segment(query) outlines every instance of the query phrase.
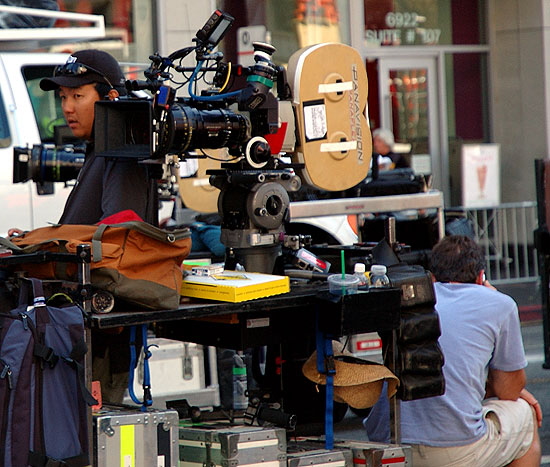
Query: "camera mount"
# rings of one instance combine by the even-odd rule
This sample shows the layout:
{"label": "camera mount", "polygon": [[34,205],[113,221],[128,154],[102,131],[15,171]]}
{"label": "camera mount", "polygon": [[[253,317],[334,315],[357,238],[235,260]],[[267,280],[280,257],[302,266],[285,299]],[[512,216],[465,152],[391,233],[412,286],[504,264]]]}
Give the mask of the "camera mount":
{"label": "camera mount", "polygon": [[[232,16],[217,9],[196,35],[195,45],[178,50],[167,56],[151,55],[151,66],[144,72],[145,81],[127,81],[129,91],[148,90],[152,97],[143,98],[132,95],[115,101],[98,101],[95,110],[95,151],[98,156],[133,159],[146,164],[165,164],[201,153],[207,158],[205,150],[227,149],[231,162],[220,163],[221,168],[208,170],[211,184],[220,190],[216,207],[222,218],[222,240],[244,266],[251,271],[271,272],[284,240],[283,225],[288,216],[289,192],[298,190],[303,182],[320,190],[341,191],[356,185],[366,177],[370,166],[371,139],[365,113],[368,87],[364,62],[356,50],[344,44],[320,44],[302,49],[290,57],[288,71],[271,61],[276,49],[271,44],[254,42],[254,65],[247,67],[223,62],[223,54],[213,51],[233,22]],[[57,172],[39,170],[46,162],[42,156],[54,157],[52,151],[37,147],[30,176],[25,167],[20,167],[19,179],[38,181],[45,174]],[[246,86],[241,89],[231,89],[236,77],[246,76]],[[185,67],[182,60],[195,51],[196,67]],[[188,97],[179,97],[176,91],[187,85]],[[207,86],[198,93],[198,80],[204,80]],[[185,204],[192,209],[193,199],[184,199]]]}

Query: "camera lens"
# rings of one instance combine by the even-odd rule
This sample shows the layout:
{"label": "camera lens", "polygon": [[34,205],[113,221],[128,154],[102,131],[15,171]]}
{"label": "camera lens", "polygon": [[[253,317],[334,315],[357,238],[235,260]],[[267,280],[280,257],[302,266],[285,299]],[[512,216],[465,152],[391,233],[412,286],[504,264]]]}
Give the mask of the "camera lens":
{"label": "camera lens", "polygon": [[38,182],[48,181],[49,182],[64,182],[70,180],[76,179],[80,170],[84,163],[85,156],[84,149],[75,146],[57,147],[35,145],[33,148],[31,156],[31,171],[33,181]]}
{"label": "camera lens", "polygon": [[180,154],[189,149],[206,148],[212,149],[226,147],[232,147],[240,144],[245,141],[250,130],[249,121],[242,115],[222,109],[202,110],[183,105],[175,104],[165,114],[165,118],[159,121],[158,136],[158,145],[155,153],[159,155],[169,153]]}

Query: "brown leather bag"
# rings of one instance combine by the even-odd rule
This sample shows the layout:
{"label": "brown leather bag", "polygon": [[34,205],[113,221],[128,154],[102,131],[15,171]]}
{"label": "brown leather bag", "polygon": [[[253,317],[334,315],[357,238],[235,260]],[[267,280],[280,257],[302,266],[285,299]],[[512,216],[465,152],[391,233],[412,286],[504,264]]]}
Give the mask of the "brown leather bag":
{"label": "brown leather bag", "polygon": [[[43,251],[75,253],[79,244],[91,244],[92,255],[91,268],[91,282],[94,287],[111,292],[115,297],[138,307],[150,309],[176,309],[179,304],[182,275],[181,264],[191,250],[191,234],[189,229],[166,231],[140,221],[132,221],[118,224],[84,225],[58,225],[39,228],[10,239],[16,254]],[[44,264],[26,264],[20,267],[30,276],[45,279],[77,280],[77,269],[75,264],[67,263],[46,263]]]}

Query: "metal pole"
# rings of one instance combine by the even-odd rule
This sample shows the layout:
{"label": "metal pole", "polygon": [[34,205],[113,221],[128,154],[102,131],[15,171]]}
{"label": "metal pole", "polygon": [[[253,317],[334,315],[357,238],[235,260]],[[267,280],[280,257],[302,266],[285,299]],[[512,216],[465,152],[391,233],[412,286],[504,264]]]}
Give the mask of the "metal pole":
{"label": "metal pole", "polygon": [[[83,244],[77,246],[77,256],[79,260],[78,269],[78,278],[80,286],[80,303],[85,312],[87,318],[91,313],[91,273],[90,269],[91,257],[91,245]],[[87,388],[91,394],[92,376],[92,349],[91,330],[89,320],[86,318],[84,333],[85,342],[88,350],[84,358],[85,374],[85,383]],[[88,455],[91,463],[92,462],[94,449],[93,442],[93,426],[92,411],[91,407],[87,407],[88,441]]]}

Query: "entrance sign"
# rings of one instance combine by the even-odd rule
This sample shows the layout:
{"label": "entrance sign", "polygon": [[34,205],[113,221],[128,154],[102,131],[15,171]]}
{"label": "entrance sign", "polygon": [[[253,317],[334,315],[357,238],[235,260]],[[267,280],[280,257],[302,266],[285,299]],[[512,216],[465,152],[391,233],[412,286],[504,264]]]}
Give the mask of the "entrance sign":
{"label": "entrance sign", "polygon": [[393,45],[393,46],[406,45],[435,45],[440,43],[441,33],[441,29],[437,28],[430,28],[426,27],[427,18],[413,11],[409,12],[396,12],[390,11],[385,15],[384,22],[385,29],[382,27],[365,29],[365,39],[370,46]]}
{"label": "entrance sign", "polygon": [[500,146],[497,144],[464,144],[462,148],[461,162],[462,166],[462,205],[467,208],[472,207],[482,207],[495,206],[500,204]]}

